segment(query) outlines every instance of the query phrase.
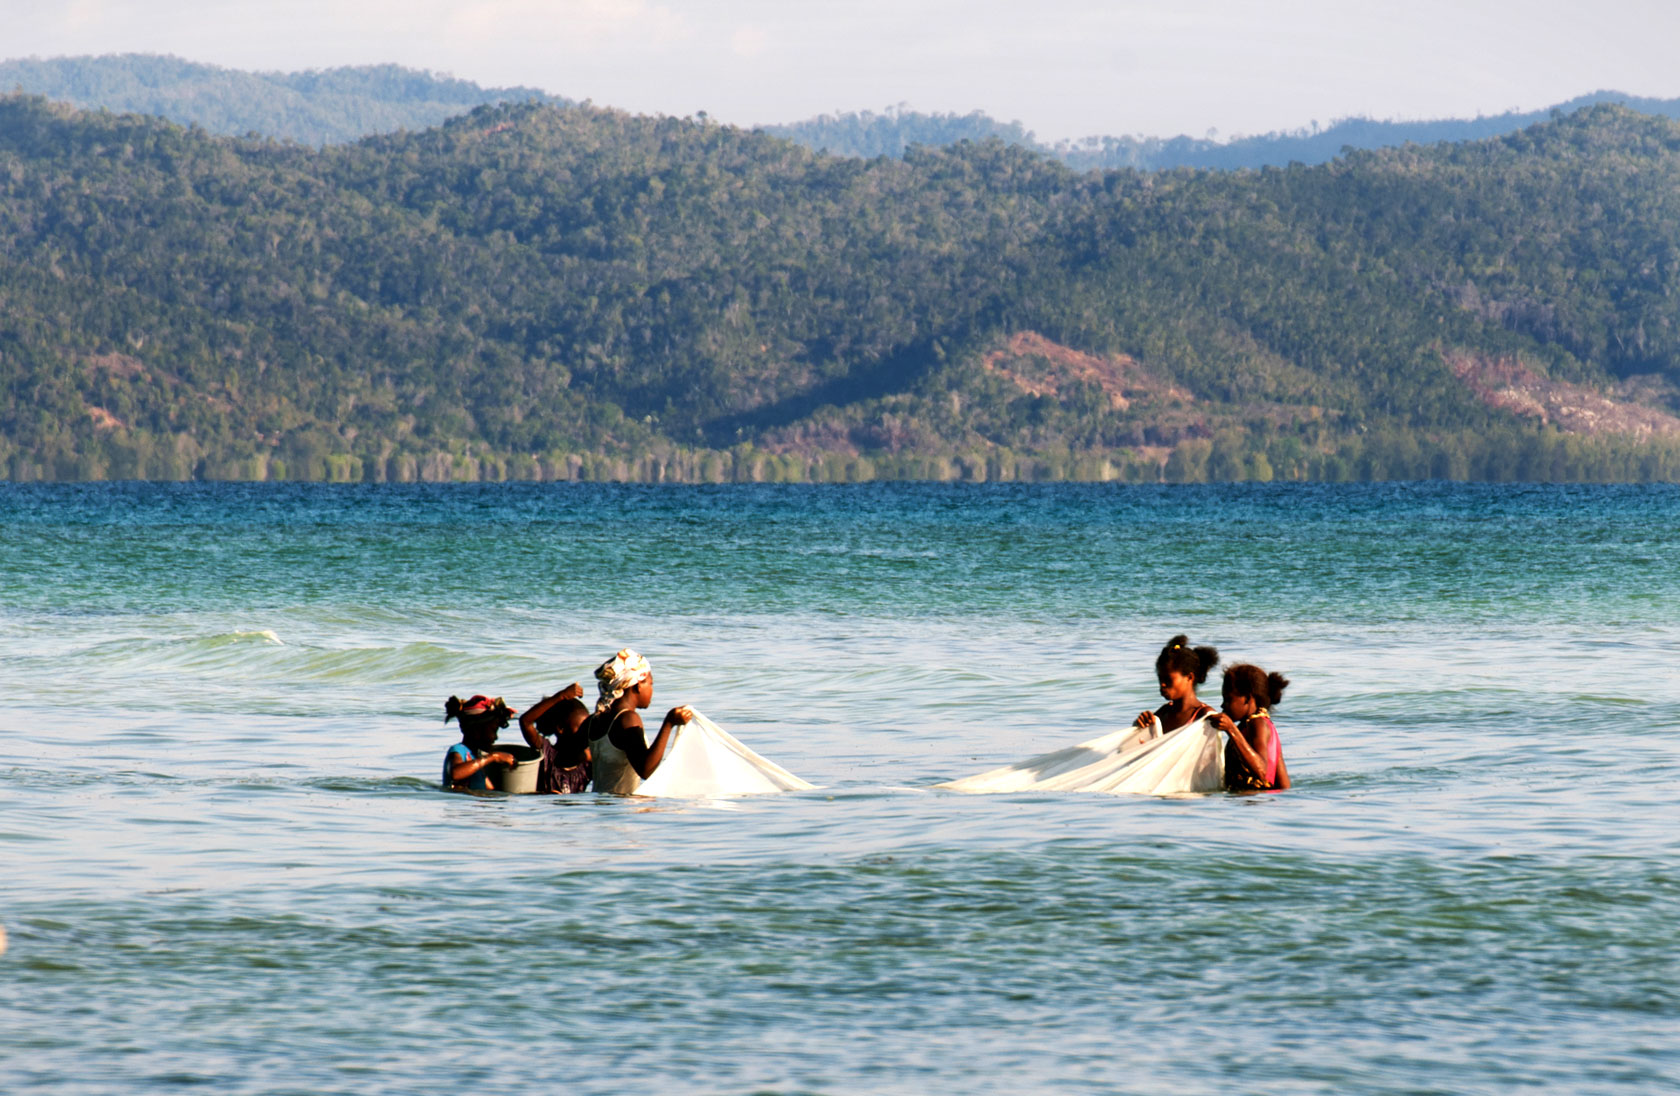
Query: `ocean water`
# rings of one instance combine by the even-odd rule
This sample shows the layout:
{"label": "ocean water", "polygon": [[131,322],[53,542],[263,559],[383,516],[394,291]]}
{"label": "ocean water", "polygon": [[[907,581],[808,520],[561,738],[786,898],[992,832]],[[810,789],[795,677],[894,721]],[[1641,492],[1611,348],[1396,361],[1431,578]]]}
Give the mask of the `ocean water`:
{"label": "ocean water", "polygon": [[[864,485],[851,487],[0,485],[0,683],[6,704],[0,804],[0,1092],[525,1093],[1672,1092],[1680,1081],[1680,489],[1659,487],[1237,485],[1208,487]],[[687,701],[819,790],[719,803],[450,795],[437,790],[448,694],[499,693],[520,708],[627,644],[655,665],[655,711]],[[1260,797],[960,796],[928,786],[1095,735],[1154,705],[1153,655],[1177,631],[1293,679],[1276,716],[1296,789]]]}

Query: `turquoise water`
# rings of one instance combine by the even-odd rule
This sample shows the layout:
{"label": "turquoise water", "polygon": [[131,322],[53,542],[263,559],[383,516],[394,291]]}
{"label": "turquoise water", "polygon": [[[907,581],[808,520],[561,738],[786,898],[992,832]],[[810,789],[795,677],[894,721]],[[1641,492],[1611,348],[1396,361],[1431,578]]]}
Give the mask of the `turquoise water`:
{"label": "turquoise water", "polygon": [[[1390,486],[325,487],[0,485],[0,684],[9,698],[0,810],[0,1092],[458,1093],[465,1090],[881,1093],[1672,1091],[1680,1081],[1680,742],[1680,491],[1670,487]],[[453,796],[436,791],[446,695],[494,691],[522,707],[630,643],[654,662],[658,709],[687,701],[820,790],[724,804]],[[1174,631],[1293,678],[1277,718],[1297,790],[1281,796],[1165,800],[1042,795],[959,797],[927,786],[1091,736],[1154,704],[1152,657]]]}

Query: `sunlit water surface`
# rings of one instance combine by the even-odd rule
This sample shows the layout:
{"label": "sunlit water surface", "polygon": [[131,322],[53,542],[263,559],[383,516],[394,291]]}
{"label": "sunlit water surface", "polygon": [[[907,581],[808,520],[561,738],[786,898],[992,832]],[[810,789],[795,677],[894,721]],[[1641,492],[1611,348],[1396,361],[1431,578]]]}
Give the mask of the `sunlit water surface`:
{"label": "sunlit water surface", "polygon": [[[8,698],[0,805],[0,1090],[81,1094],[203,1090],[228,1093],[695,1092],[1658,1092],[1680,1086],[1680,674],[1680,491],[1670,488],[1416,486],[655,488],[502,486],[431,488],[178,486],[0,487],[0,684]],[[820,789],[776,798],[701,803],[449,795],[437,790],[446,695],[499,692],[520,708],[629,643],[654,661],[658,709],[687,701]],[[1177,630],[1294,680],[1276,715],[1297,788],[1286,795],[1174,799],[939,793],[929,785],[1089,737],[1152,705],[1154,652]]]}

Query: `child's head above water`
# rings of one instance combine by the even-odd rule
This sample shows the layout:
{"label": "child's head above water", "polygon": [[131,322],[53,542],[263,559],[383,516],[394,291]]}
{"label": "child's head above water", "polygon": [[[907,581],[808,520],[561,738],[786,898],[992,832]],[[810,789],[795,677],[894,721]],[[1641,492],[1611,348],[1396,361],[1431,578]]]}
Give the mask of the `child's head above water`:
{"label": "child's head above water", "polygon": [[1269,674],[1259,667],[1251,664],[1235,664],[1225,669],[1222,690],[1224,699],[1223,708],[1233,718],[1247,718],[1262,709],[1270,709],[1278,704],[1289,682],[1283,675],[1275,672]]}
{"label": "child's head above water", "polygon": [[627,692],[637,691],[638,707],[645,707],[651,700],[651,667],[647,659],[632,649],[626,647],[605,662],[594,671],[600,693],[595,708],[596,713],[604,712]]}
{"label": "child's head above water", "polygon": [[580,699],[568,698],[557,702],[537,717],[535,726],[538,732],[546,736],[553,736],[577,733],[589,716],[589,708]]}
{"label": "child's head above water", "polygon": [[460,724],[463,741],[489,743],[496,741],[497,731],[507,726],[511,717],[516,714],[500,697],[492,698],[477,694],[464,701],[454,695],[447,699],[445,706],[445,723],[455,719]]}
{"label": "child's head above water", "polygon": [[1219,656],[1216,648],[1209,646],[1192,647],[1186,635],[1176,635],[1161,650],[1156,661],[1156,673],[1164,692],[1174,675],[1186,679],[1192,686],[1205,682],[1209,671],[1217,664]]}

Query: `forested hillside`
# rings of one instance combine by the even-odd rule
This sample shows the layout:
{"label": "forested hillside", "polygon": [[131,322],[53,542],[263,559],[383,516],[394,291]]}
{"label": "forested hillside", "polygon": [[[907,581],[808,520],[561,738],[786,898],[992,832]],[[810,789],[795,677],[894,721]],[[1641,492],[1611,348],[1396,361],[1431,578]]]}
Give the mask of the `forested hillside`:
{"label": "forested hillside", "polygon": [[1371,150],[1406,145],[1479,140],[1509,134],[1551,118],[1605,103],[1618,103],[1644,114],[1680,119],[1680,101],[1635,97],[1612,91],[1598,91],[1543,110],[1458,119],[1388,121],[1356,117],[1336,120],[1328,125],[1220,140],[1213,138],[1099,135],[1076,140],[1043,142],[1017,122],[1001,122],[977,111],[966,114],[924,113],[900,107],[820,116],[792,123],[764,126],[765,131],[821,151],[857,157],[900,156],[912,145],[944,146],[966,140],[996,139],[1037,151],[1077,170],[1128,168],[1155,172],[1183,167],[1232,170],[1328,162],[1348,149]]}
{"label": "forested hillside", "polygon": [[372,134],[428,128],[483,104],[528,101],[563,102],[533,88],[484,88],[471,82],[388,64],[292,72],[247,72],[157,55],[123,54],[0,61],[0,92],[18,90],[89,109],[154,115],[223,135],[254,134],[315,145],[353,141]]}
{"label": "forested hillside", "polygon": [[[260,135],[315,145],[350,142],[367,136],[432,127],[480,105],[534,101],[563,105],[568,101],[529,87],[485,88],[468,81],[388,64],[283,73],[251,73],[159,55],[113,55],[0,60],[0,92],[17,90],[85,108],[155,115],[224,135]],[[1554,117],[1605,103],[1619,103],[1644,114],[1680,119],[1680,100],[1637,97],[1600,90],[1541,110],[1457,119],[1410,121],[1343,118],[1327,125],[1220,140],[1185,136],[1092,136],[1077,140],[1041,141],[1018,122],[1003,122],[976,110],[965,114],[920,112],[901,105],[882,110],[841,113],[760,127],[763,131],[820,152],[853,157],[902,156],[910,148],[995,139],[1036,151],[1078,170],[1127,168],[1154,172],[1184,167],[1231,170],[1328,162],[1348,148],[1368,150],[1418,144],[1479,140],[1508,134]]]}
{"label": "forested hillside", "polygon": [[773,137],[697,121],[528,104],[481,107],[436,129],[323,149],[216,137],[148,118],[81,113],[31,97],[0,98],[0,469],[11,477],[856,479],[885,476],[989,478],[1679,478],[1680,125],[1604,106],[1484,143],[1356,154],[1328,165],[1238,173],[1078,173],[999,141],[911,151],[901,160],[825,157]]}

